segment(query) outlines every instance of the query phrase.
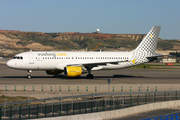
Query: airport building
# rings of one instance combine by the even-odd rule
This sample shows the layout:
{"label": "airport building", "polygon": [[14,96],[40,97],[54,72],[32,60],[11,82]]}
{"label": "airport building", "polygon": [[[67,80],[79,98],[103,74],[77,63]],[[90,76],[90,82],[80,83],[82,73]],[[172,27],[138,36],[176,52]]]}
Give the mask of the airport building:
{"label": "airport building", "polygon": [[176,61],[176,59],[167,58],[169,59],[164,59],[162,60],[164,64],[165,63],[175,63]]}

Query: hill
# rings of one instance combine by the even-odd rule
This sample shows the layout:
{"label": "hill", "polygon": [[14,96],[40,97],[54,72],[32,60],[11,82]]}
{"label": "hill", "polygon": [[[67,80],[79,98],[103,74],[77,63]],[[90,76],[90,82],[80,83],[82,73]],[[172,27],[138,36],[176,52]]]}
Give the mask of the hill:
{"label": "hill", "polygon": [[[86,49],[91,50],[100,43],[102,44],[98,47],[98,49],[107,50],[105,51],[114,50],[123,51],[128,50],[128,51],[133,49],[137,47],[137,46],[146,35],[144,34],[117,34],[87,33],[78,33],[74,32],[58,33],[51,33],[31,32],[9,31],[0,31],[0,39],[1,51],[0,55],[2,56],[6,56],[12,54],[16,54],[20,52],[32,50],[36,50],[40,51],[47,50],[53,51],[51,50],[66,50],[67,46],[68,50],[75,51],[81,51]],[[178,40],[163,40],[159,38],[159,41],[157,47],[158,50],[180,50],[180,41]]]}

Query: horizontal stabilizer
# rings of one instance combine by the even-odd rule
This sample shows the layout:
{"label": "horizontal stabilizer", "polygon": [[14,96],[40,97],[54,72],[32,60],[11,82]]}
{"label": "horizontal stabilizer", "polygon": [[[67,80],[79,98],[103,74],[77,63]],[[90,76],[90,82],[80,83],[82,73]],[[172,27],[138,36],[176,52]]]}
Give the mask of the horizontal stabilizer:
{"label": "horizontal stabilizer", "polygon": [[152,56],[145,57],[150,61],[148,62],[153,62],[153,61],[158,59],[160,57],[164,57],[164,55],[155,53],[156,54],[152,54],[154,55]]}

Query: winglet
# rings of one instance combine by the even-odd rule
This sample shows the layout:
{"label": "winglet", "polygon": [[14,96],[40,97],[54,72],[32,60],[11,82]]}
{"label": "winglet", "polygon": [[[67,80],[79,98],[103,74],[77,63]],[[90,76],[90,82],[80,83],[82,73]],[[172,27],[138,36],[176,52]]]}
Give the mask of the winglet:
{"label": "winglet", "polygon": [[135,59],[130,62],[133,62],[135,64],[136,59]]}

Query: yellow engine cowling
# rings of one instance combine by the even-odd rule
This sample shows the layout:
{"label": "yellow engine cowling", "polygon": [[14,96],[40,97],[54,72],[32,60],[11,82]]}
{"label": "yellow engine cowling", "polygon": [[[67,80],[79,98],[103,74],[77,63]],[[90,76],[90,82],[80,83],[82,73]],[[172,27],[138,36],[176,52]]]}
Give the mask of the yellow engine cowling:
{"label": "yellow engine cowling", "polygon": [[55,75],[59,74],[63,72],[62,70],[46,70],[46,73],[49,75]]}
{"label": "yellow engine cowling", "polygon": [[65,76],[70,77],[76,77],[81,75],[82,73],[82,67],[76,66],[67,66],[64,68],[64,72]]}

